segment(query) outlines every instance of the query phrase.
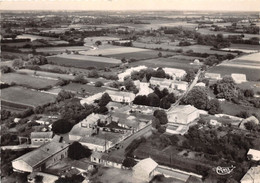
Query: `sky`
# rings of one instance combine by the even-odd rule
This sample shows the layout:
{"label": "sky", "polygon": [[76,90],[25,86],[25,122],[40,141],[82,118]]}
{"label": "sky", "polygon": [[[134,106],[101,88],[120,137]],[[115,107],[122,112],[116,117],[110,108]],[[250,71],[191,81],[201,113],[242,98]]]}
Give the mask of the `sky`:
{"label": "sky", "polygon": [[185,10],[218,11],[256,11],[260,12],[260,0],[25,0],[0,0],[0,10]]}

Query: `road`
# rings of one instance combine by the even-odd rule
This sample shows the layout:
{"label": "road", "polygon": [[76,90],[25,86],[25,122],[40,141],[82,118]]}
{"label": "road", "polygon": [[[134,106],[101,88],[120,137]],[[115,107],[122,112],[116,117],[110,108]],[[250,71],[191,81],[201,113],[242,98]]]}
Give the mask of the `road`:
{"label": "road", "polygon": [[126,139],[119,143],[121,146],[121,148],[117,150],[114,150],[109,153],[110,156],[119,157],[125,157],[125,150],[128,145],[134,140],[139,138],[140,137],[141,137],[146,134],[146,133],[151,132],[151,124],[149,124],[149,125],[145,127],[137,132],[126,138]]}

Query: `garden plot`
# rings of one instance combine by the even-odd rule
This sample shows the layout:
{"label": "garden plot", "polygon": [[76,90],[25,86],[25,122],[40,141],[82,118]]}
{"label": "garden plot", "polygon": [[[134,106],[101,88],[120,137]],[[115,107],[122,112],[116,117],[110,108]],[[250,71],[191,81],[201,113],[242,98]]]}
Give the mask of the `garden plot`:
{"label": "garden plot", "polygon": [[96,87],[91,85],[85,84],[74,83],[70,83],[70,84],[63,86],[62,89],[72,92],[81,92],[91,95],[98,93],[103,92],[106,90],[107,90],[107,88],[101,87]]}
{"label": "garden plot", "polygon": [[19,87],[16,86],[7,88],[1,90],[1,100],[14,104],[21,105],[25,105],[31,107],[35,107],[49,103],[55,101],[56,97],[57,96],[41,92],[23,88],[24,87]]}

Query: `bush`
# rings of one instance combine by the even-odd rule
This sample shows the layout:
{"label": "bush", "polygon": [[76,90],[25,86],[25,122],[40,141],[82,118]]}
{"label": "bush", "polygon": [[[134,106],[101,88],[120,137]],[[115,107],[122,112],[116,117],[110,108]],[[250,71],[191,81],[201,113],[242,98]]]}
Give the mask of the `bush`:
{"label": "bush", "polygon": [[105,84],[103,82],[99,81],[98,80],[95,84],[95,87],[101,87]]}
{"label": "bush", "polygon": [[88,80],[83,77],[85,76],[81,75],[77,75],[74,79],[73,82],[76,83],[87,84],[88,82]]}

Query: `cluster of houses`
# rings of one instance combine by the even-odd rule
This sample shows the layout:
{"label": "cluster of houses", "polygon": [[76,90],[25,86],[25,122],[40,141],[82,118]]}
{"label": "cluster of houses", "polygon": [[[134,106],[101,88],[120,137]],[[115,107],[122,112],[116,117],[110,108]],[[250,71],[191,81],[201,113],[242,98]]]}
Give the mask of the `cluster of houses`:
{"label": "cluster of houses", "polygon": [[[239,84],[245,82],[247,82],[246,75],[244,74],[233,73],[230,75],[232,79],[233,79],[235,83]],[[207,72],[206,74],[205,72],[205,78],[211,79],[214,80],[220,80],[222,79],[221,74],[217,73],[211,73]]]}

